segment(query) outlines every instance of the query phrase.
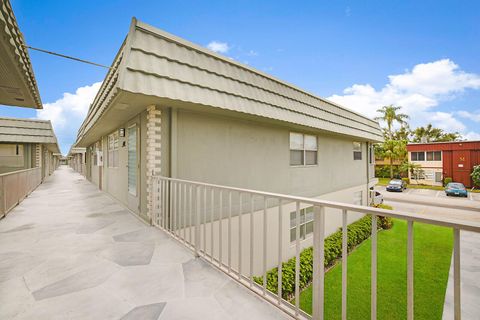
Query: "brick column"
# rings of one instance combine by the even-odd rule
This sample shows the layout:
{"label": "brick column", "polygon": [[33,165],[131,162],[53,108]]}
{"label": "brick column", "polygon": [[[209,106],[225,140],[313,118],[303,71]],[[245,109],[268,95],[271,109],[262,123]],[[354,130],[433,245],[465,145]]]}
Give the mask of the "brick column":
{"label": "brick column", "polygon": [[35,167],[37,168],[41,167],[41,158],[42,154],[41,150],[41,146],[40,144],[36,144],[35,147]]}
{"label": "brick column", "polygon": [[161,110],[154,105],[152,105],[147,107],[147,113],[146,156],[146,165],[147,187],[147,207],[148,211],[147,214],[150,220],[152,219],[153,205],[151,196],[153,187],[152,184],[152,177],[161,175]]}

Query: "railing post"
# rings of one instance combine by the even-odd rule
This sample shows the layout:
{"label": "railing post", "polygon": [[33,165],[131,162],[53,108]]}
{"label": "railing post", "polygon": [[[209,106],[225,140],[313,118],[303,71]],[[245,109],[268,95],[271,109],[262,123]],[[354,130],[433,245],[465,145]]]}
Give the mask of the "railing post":
{"label": "railing post", "polygon": [[195,216],[195,256],[198,257],[200,256],[200,250],[201,246],[200,244],[201,240],[200,231],[200,198],[199,187],[195,185],[195,197],[194,204],[195,208],[194,212]]}
{"label": "railing post", "polygon": [[371,320],[377,320],[377,216],[372,214],[371,231]]}
{"label": "railing post", "polygon": [[407,223],[408,228],[407,231],[407,291],[407,320],[414,320],[414,234],[413,221],[409,220]]}
{"label": "railing post", "polygon": [[313,319],[318,320],[324,320],[324,248],[325,228],[324,230],[325,222],[325,210],[323,206],[314,206],[314,218],[313,251]]}
{"label": "railing post", "polygon": [[461,320],[461,285],[460,280],[461,282],[460,269],[460,229],[453,229],[454,239],[454,247],[453,251],[454,257],[453,262],[454,270],[454,320]]}
{"label": "railing post", "polygon": [[347,274],[348,270],[347,266],[348,248],[348,221],[347,210],[343,208],[342,213],[342,320],[347,320],[347,287],[348,279]]}

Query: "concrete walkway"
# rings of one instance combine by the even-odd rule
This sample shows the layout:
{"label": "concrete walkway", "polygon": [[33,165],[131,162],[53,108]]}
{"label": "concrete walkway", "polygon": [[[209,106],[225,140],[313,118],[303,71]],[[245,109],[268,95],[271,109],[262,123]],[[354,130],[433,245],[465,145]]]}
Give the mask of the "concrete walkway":
{"label": "concrete walkway", "polygon": [[192,253],[160,231],[141,222],[115,201],[67,167],[60,167],[57,171],[0,222],[0,319],[223,319],[288,319],[285,315],[207,264],[193,257]]}
{"label": "concrete walkway", "polygon": [[[462,319],[467,320],[475,320],[480,318],[480,234],[471,232],[461,231],[460,240],[460,247],[461,293]],[[454,303],[453,272],[453,262],[452,260],[449,276],[445,300],[443,316],[443,320],[454,319]]]}

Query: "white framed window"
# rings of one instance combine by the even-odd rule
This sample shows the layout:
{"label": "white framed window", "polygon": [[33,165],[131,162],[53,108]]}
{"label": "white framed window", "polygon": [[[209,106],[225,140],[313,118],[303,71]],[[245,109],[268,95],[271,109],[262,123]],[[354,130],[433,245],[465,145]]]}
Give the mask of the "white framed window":
{"label": "white framed window", "polygon": [[443,182],[442,176],[442,172],[435,172],[435,182]]}
{"label": "white framed window", "polygon": [[[308,207],[300,210],[300,220],[299,225],[300,231],[300,235],[299,239],[301,240],[305,239],[307,235],[313,233],[313,207]],[[296,211],[290,212],[290,241],[295,243],[296,239]]]}
{"label": "white framed window", "polygon": [[426,152],[426,157],[427,161],[441,161],[442,159],[441,155],[441,151],[428,151],[430,152]]}
{"label": "white framed window", "polygon": [[360,142],[353,142],[353,159],[356,160],[362,160],[362,143]]}
{"label": "white framed window", "polygon": [[424,170],[422,179],[429,180],[434,180],[435,178],[435,174],[433,170]]}
{"label": "white framed window", "polygon": [[317,157],[318,155],[318,144],[317,137],[312,135],[308,135],[299,133],[290,132],[290,165],[294,166],[317,165],[318,161]]}
{"label": "white framed window", "polygon": [[118,131],[115,131],[115,132],[109,135],[108,138],[108,167],[114,168],[118,167],[118,156],[119,138]]}
{"label": "white framed window", "polygon": [[425,161],[425,152],[423,151],[419,152],[411,152],[411,161]]}

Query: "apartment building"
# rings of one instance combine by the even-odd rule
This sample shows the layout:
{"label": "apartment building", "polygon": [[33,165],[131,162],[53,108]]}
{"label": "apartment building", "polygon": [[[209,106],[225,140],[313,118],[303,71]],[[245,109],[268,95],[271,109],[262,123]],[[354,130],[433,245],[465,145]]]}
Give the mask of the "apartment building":
{"label": "apartment building", "polygon": [[[113,63],[79,130],[75,147],[86,147],[86,163],[85,176],[100,188],[114,197],[147,222],[151,222],[152,177],[161,176],[302,196],[316,197],[367,206],[368,189],[376,184],[372,144],[383,140],[378,123],[355,112],[315,96],[266,74],[146,24],[133,19],[130,30]],[[311,244],[310,234],[312,229],[310,209],[306,208],[302,217],[302,236],[306,246]],[[328,232],[335,231],[342,222],[336,217],[329,222]],[[290,238],[285,235],[285,242],[290,244]],[[352,221],[360,216],[351,215]],[[290,234],[287,226],[284,235]],[[282,225],[290,226],[290,220]]]}
{"label": "apartment building", "polygon": [[480,141],[457,141],[455,142],[412,143],[407,145],[408,155],[411,162],[420,165],[422,170],[420,175],[416,177],[409,173],[409,177],[412,183],[424,184],[441,186],[445,178],[450,177],[453,181],[462,183],[468,187],[473,187],[473,182],[470,175],[474,166],[480,164]]}

